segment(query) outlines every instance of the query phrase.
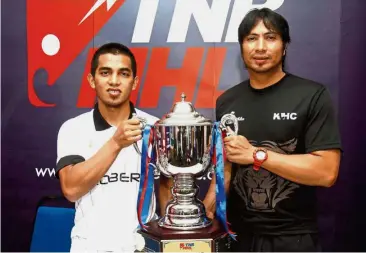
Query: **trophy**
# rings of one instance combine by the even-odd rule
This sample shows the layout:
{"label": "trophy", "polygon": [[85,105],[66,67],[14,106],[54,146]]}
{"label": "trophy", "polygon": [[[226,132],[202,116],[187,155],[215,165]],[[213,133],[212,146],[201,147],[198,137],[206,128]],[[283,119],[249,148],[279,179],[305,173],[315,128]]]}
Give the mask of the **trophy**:
{"label": "trophy", "polygon": [[[195,182],[196,177],[200,177],[215,167],[212,163],[213,133],[214,123],[197,112],[190,102],[185,101],[186,96],[182,93],[180,101],[174,104],[170,112],[157,121],[152,128],[153,135],[152,148],[155,152],[154,167],[167,177],[173,178],[174,184],[171,190],[173,197],[165,208],[165,215],[158,220],[148,222],[144,228],[137,231],[145,238],[145,251],[152,252],[176,252],[183,251],[210,252],[229,251],[230,243],[230,238],[217,219],[212,220],[207,217],[204,205],[197,197],[199,189]],[[226,121],[235,122],[236,117],[229,116],[220,122],[220,129],[225,130]]]}

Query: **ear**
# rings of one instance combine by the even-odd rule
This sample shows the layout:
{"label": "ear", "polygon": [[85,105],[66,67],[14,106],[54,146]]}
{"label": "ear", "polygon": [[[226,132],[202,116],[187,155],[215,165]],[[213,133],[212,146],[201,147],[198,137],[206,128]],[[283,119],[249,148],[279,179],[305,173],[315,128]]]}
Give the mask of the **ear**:
{"label": "ear", "polygon": [[284,57],[286,54],[287,46],[289,45],[285,44],[283,54]]}
{"label": "ear", "polygon": [[95,90],[95,83],[94,78],[91,74],[90,72],[87,77],[89,84],[93,90],[94,88]]}
{"label": "ear", "polygon": [[137,86],[139,81],[139,77],[137,75],[134,79],[133,86],[132,85],[132,90],[135,90]]}

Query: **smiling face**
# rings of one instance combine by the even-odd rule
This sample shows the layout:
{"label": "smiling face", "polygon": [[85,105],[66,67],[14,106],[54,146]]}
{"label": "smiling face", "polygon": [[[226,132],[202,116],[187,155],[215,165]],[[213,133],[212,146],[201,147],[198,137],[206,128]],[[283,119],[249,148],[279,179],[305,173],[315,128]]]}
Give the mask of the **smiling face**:
{"label": "smiling face", "polygon": [[270,72],[275,70],[282,71],[282,59],[284,55],[285,51],[285,47],[280,35],[272,29],[268,29],[265,25],[261,19],[253,28],[249,34],[245,37],[241,46],[242,48],[242,55],[246,68],[250,71],[258,73],[265,73]]}
{"label": "smiling face", "polygon": [[106,53],[99,56],[98,62],[98,66],[95,73],[94,77],[89,73],[88,79],[91,86],[95,91],[98,99],[98,103],[103,104],[107,107],[121,107],[124,103],[129,101],[131,91],[135,89],[137,85],[138,81],[138,77],[134,77],[134,74],[131,67],[131,59],[127,56],[123,54],[118,54]]}

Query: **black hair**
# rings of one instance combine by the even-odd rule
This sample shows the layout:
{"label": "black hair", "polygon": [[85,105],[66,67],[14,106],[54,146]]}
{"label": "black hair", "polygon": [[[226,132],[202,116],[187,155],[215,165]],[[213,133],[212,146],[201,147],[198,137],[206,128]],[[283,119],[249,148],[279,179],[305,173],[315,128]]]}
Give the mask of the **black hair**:
{"label": "black hair", "polygon": [[131,68],[133,73],[133,77],[136,77],[136,72],[137,66],[135,57],[131,50],[126,46],[122,44],[118,43],[111,42],[103,45],[97,49],[93,56],[91,63],[91,73],[94,78],[99,61],[99,56],[103,54],[112,53],[110,54],[118,55],[120,54],[125,55],[129,57],[131,62]]}
{"label": "black hair", "polygon": [[[274,31],[279,34],[283,42],[284,48],[285,50],[287,45],[291,42],[289,27],[287,20],[281,15],[275,12],[268,8],[257,9],[257,8],[248,12],[240,24],[238,30],[238,42],[239,40],[241,51],[242,49],[242,45],[245,38],[249,35],[252,30],[257,24],[257,23],[262,20],[267,29]],[[286,54],[282,57],[282,65],[284,66]]]}

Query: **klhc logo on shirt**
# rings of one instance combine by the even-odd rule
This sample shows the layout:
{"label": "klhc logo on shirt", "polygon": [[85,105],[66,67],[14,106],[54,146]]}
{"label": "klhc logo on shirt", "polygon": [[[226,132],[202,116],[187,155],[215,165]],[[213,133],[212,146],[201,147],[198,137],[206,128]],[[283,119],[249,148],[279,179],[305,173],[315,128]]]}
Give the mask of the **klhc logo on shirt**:
{"label": "klhc logo on shirt", "polygon": [[273,116],[273,120],[296,120],[297,118],[297,113],[274,113]]}

